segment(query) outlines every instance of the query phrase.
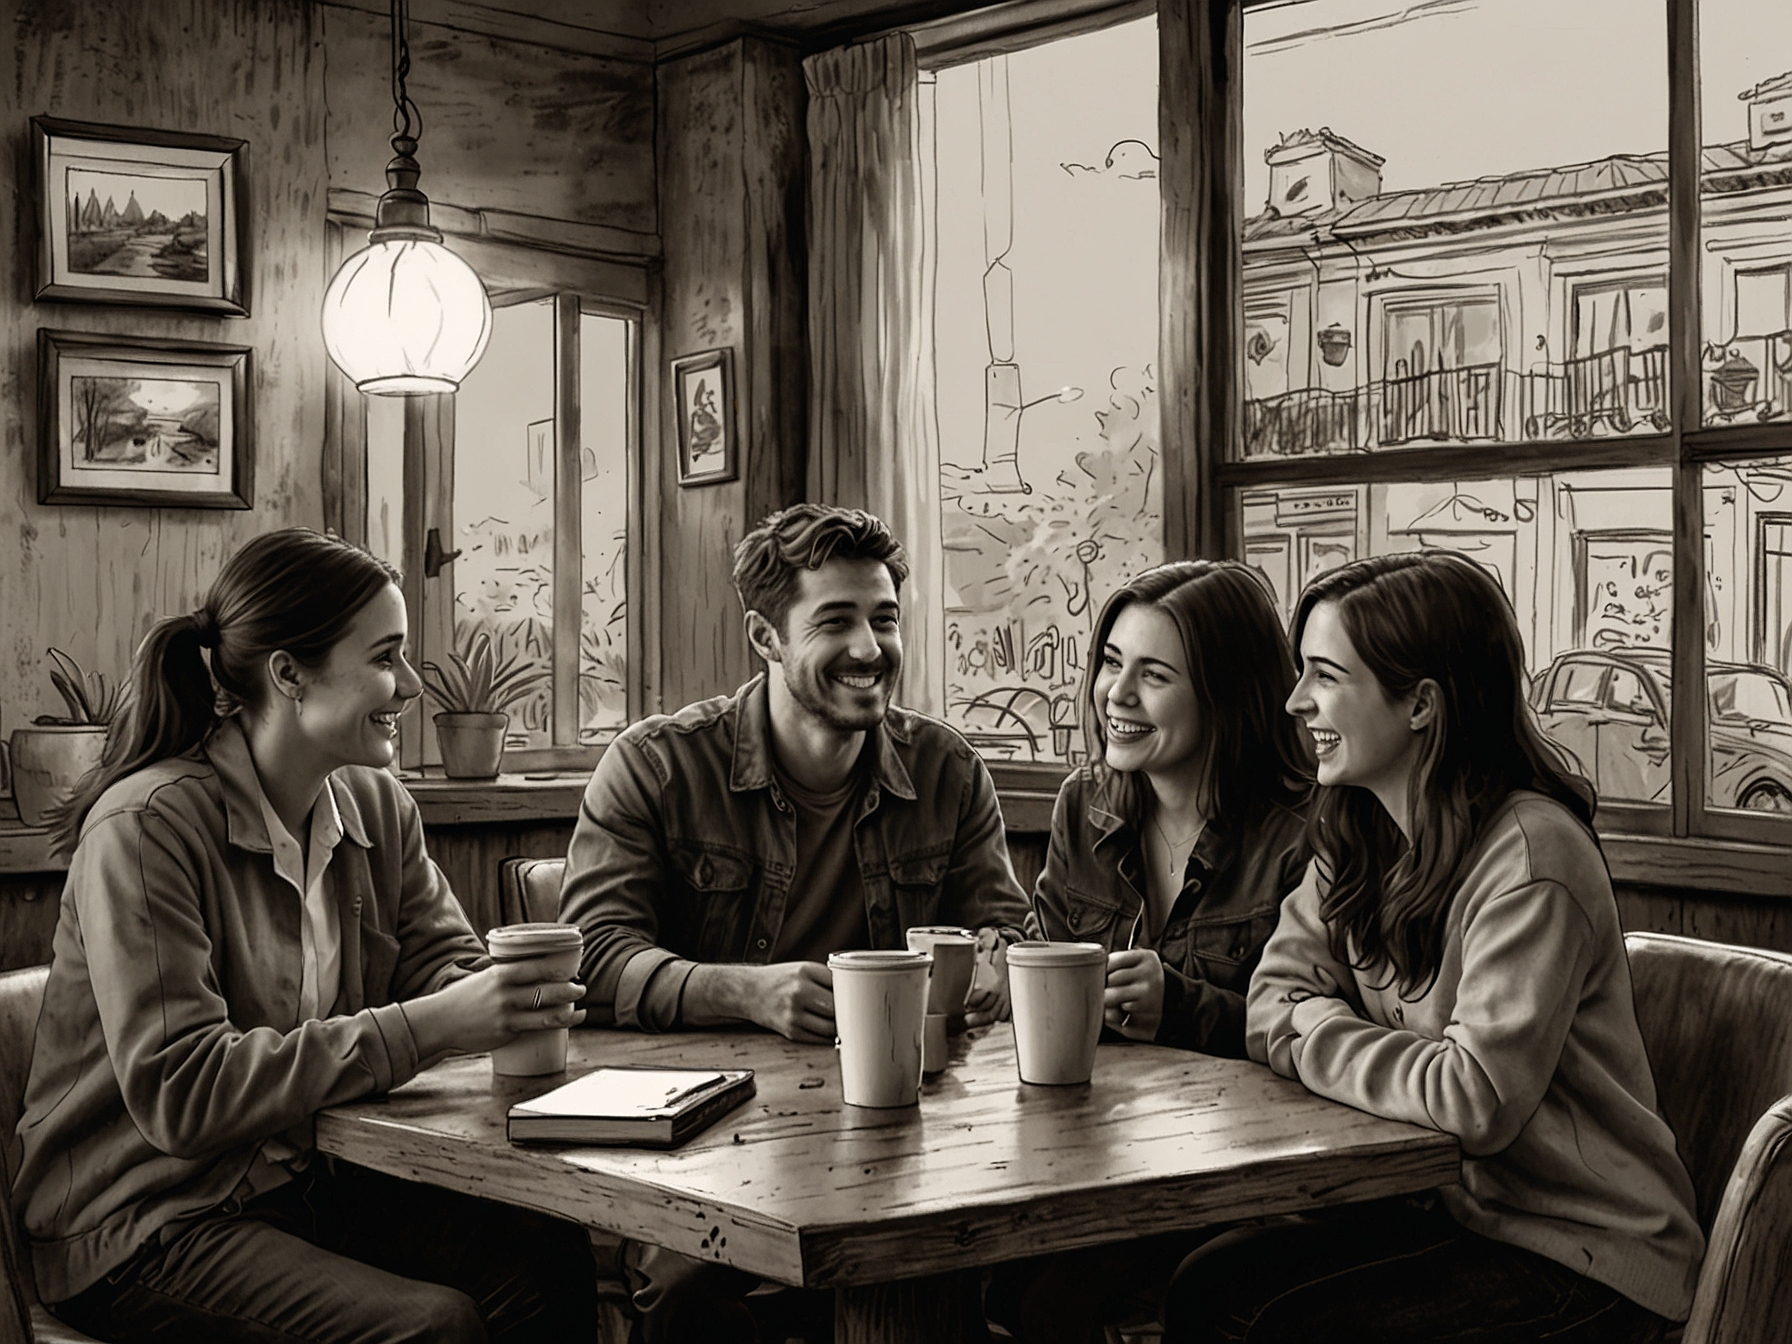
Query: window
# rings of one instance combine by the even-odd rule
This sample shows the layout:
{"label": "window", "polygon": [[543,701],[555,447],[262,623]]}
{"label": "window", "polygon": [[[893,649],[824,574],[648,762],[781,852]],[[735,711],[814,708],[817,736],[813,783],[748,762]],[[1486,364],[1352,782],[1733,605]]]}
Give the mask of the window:
{"label": "window", "polygon": [[[989,759],[1024,764],[1073,762],[1083,753],[1077,696],[1089,657],[1089,636],[1104,598],[1131,576],[1163,559],[1155,365],[1158,336],[1157,48],[1155,20],[1145,19],[935,70],[924,85],[932,130],[930,255],[934,260],[936,377],[945,563],[945,715]],[[1288,315],[1269,316],[1261,377],[1285,382]]]}
{"label": "window", "polygon": [[[1450,5],[1369,8],[1355,0],[1246,3],[1243,28],[1242,411],[1239,437],[1203,484],[1225,492],[1227,549],[1263,570],[1286,609],[1311,576],[1362,555],[1439,547],[1467,553],[1499,579],[1520,618],[1539,723],[1600,790],[1602,827],[1663,835],[1792,841],[1792,714],[1792,170],[1792,6],[1765,0],[1462,0]],[[1669,26],[1697,24],[1699,67],[1677,43],[1669,79]],[[1670,191],[1701,202],[1696,223],[1668,211]],[[1676,678],[1698,678],[1703,694],[1676,697]]]}
{"label": "window", "polygon": [[[638,652],[631,644],[630,583],[639,581],[639,388],[643,321],[636,293],[620,299],[516,281],[514,257],[489,272],[480,266],[494,301],[493,330],[486,352],[454,397],[357,398],[365,429],[366,543],[404,571],[415,661],[444,663],[452,650],[466,657],[478,641],[489,641],[496,660],[537,674],[529,694],[508,708],[506,770],[583,766],[640,708]],[[401,721],[401,763],[408,770],[436,763],[431,702]],[[632,272],[605,266],[631,291]]]}

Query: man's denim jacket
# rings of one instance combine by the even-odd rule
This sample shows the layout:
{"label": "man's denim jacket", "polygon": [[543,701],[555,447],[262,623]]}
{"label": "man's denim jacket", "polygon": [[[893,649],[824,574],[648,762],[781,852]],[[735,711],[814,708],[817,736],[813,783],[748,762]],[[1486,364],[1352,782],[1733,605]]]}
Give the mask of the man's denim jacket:
{"label": "man's denim jacket", "polygon": [[[668,716],[652,716],[630,727],[607,748],[586,789],[567,859],[560,917],[584,930],[583,978],[589,1022],[663,1030],[675,1026],[683,982],[697,962],[765,964],[777,943],[796,861],[796,815],[774,779],[767,694],[762,674],[731,696],[699,702]],[[1012,870],[995,790],[984,764],[958,733],[937,721],[893,706],[870,736],[871,776],[854,835],[873,947],[902,948],[908,926],[938,923],[1000,929],[1015,940],[1027,918],[1027,903]]]}
{"label": "man's denim jacket", "polygon": [[1086,764],[1067,777],[1056,800],[1047,861],[1035,888],[1030,936],[1102,943],[1111,953],[1135,944],[1157,951],[1165,969],[1165,1002],[1156,1042],[1228,1057],[1244,1058],[1244,996],[1264,946],[1276,926],[1283,898],[1300,884],[1310,855],[1301,812],[1279,805],[1234,831],[1214,819],[1197,841],[1184,873],[1183,887],[1155,944],[1144,935],[1142,916],[1145,877],[1140,833],[1125,820],[1111,784]]}

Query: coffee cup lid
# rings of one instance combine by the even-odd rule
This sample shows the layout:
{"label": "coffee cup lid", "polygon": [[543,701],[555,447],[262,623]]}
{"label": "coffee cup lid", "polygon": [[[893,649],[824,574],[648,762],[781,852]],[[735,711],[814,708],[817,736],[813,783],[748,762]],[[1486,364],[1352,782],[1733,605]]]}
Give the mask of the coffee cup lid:
{"label": "coffee cup lid", "polygon": [[1007,949],[1006,958],[1009,967],[1056,967],[1079,966],[1095,963],[1105,964],[1107,953],[1102,944],[1088,942],[1023,942],[1012,945]]}
{"label": "coffee cup lid", "polygon": [[582,932],[577,926],[557,923],[538,922],[510,925],[492,929],[487,934],[487,946],[491,953],[513,958],[549,954],[582,947]]}
{"label": "coffee cup lid", "polygon": [[976,942],[976,933],[968,928],[957,926],[913,926],[906,931],[906,936],[911,939],[920,936],[931,942]]}
{"label": "coffee cup lid", "polygon": [[829,954],[827,963],[831,969],[853,971],[893,971],[928,965],[932,962],[929,954],[923,951],[895,950],[841,951]]}

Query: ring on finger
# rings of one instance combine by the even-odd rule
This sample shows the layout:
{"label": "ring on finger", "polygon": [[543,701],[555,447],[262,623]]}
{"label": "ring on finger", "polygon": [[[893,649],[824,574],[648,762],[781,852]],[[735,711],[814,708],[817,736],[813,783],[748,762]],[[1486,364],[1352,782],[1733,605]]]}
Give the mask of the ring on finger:
{"label": "ring on finger", "polygon": [[532,1005],[532,1010],[539,1010],[542,1005],[542,988],[538,985],[535,990],[534,999]]}

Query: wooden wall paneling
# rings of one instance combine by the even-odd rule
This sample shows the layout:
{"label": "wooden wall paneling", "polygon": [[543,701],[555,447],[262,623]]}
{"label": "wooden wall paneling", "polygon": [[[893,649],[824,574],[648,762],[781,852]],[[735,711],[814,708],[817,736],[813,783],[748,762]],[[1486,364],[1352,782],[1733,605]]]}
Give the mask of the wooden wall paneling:
{"label": "wooden wall paneling", "polygon": [[0,971],[48,963],[52,956],[53,936],[59,915],[64,879],[61,873],[0,875]]}
{"label": "wooden wall paneling", "polygon": [[1241,58],[1242,15],[1239,0],[1163,0],[1159,6],[1160,78],[1161,302],[1158,378],[1164,487],[1165,554],[1168,559],[1225,554],[1224,500],[1212,486],[1215,468],[1241,446],[1242,350],[1241,255],[1243,180]]}
{"label": "wooden wall paneling", "polygon": [[1024,832],[1010,831],[1007,836],[1009,854],[1015,875],[1023,890],[1030,899],[1039,876],[1043,869],[1049,844],[1049,834],[1041,832]]}
{"label": "wooden wall paneling", "polygon": [[[432,25],[413,16],[408,32],[411,60],[407,90],[425,118],[418,159],[424,169],[420,187],[434,203],[605,226],[650,234],[657,229],[653,165],[654,71],[649,63],[570,51]],[[388,15],[320,5],[329,53],[329,170],[331,185],[383,192],[392,116]]]}
{"label": "wooden wall paneling", "polygon": [[[658,166],[662,228],[661,357],[649,376],[660,404],[661,696],[666,709],[732,690],[756,670],[743,636],[730,578],[732,547],[757,518],[800,497],[804,475],[807,366],[802,248],[804,87],[796,49],[749,37],[659,67],[659,124],[677,130],[660,138]],[[737,481],[685,488],[677,480],[677,407],[668,365],[678,357],[723,346],[734,351],[741,475]]]}
{"label": "wooden wall paneling", "polygon": [[1685,899],[1679,895],[1652,889],[1613,884],[1622,928],[1627,932],[1654,932],[1674,934],[1683,933]]}
{"label": "wooden wall paneling", "polygon": [[573,830],[571,821],[523,826],[425,826],[425,842],[430,855],[444,874],[461,903],[475,932],[483,939],[487,930],[499,924],[499,864],[509,857],[562,857],[566,852]]}
{"label": "wooden wall paneling", "polygon": [[[11,262],[0,324],[0,515],[0,715],[10,726],[60,705],[43,670],[47,647],[63,647],[90,669],[121,677],[140,638],[157,618],[193,609],[230,551],[269,527],[322,523],[319,445],[323,436],[325,355],[316,329],[324,284],[325,150],[322,48],[314,8],[303,0],[168,0],[155,4],[69,6],[57,0],[15,0],[0,53],[0,82],[14,111],[14,149],[23,143],[26,114],[241,137],[247,140],[248,243],[244,259],[249,317],[235,318],[98,304],[35,302],[36,187],[23,151],[5,157],[6,193],[15,207],[0,213],[0,254]],[[39,327],[217,341],[251,346],[252,408],[257,464],[254,508],[245,512],[38,504],[35,477],[36,332]],[[145,53],[154,53],[154,78],[145,78]]]}

